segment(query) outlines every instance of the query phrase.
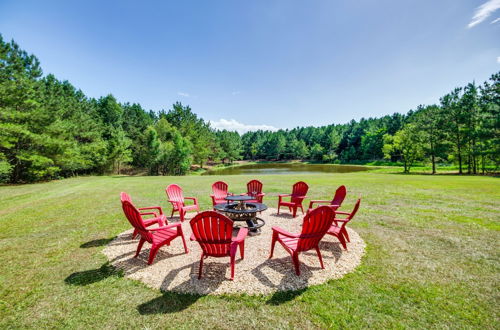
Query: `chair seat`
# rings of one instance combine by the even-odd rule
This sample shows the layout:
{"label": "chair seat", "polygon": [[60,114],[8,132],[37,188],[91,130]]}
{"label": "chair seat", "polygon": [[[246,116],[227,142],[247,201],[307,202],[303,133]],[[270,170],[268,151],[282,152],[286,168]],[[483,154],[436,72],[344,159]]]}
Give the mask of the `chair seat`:
{"label": "chair seat", "polygon": [[196,205],[189,205],[183,206],[182,210],[183,209],[185,211],[196,210],[198,209],[198,205],[194,204]]}
{"label": "chair seat", "polygon": [[337,235],[341,232],[341,227],[340,227],[333,225],[332,225],[327,232],[327,234],[334,235],[338,236]]}
{"label": "chair seat", "polygon": [[297,250],[297,246],[299,241],[299,238],[293,238],[279,234],[278,236],[278,240],[280,241],[289,248],[289,249],[293,251]]}
{"label": "chair seat", "polygon": [[165,241],[171,240],[177,236],[178,236],[177,230],[175,229],[170,229],[172,228],[153,232],[152,234],[153,240],[153,244],[159,244]]}

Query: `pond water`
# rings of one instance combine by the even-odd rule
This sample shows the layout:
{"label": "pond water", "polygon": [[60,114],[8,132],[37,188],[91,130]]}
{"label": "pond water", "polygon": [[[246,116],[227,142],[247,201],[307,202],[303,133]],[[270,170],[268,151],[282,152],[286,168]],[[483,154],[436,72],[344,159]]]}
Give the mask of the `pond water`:
{"label": "pond water", "polygon": [[279,174],[303,174],[326,173],[343,173],[367,171],[374,167],[351,165],[314,164],[294,163],[258,163],[226,168],[213,171],[208,171],[202,174],[205,175],[246,175]]}

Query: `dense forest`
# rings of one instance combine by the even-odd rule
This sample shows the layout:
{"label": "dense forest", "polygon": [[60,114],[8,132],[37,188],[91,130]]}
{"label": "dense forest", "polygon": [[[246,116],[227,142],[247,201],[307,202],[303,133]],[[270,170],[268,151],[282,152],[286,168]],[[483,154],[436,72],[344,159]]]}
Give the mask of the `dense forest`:
{"label": "dense forest", "polygon": [[497,170],[500,160],[500,73],[493,74],[489,80],[479,86],[473,82],[462,88],[457,88],[441,98],[439,105],[420,106],[404,115],[397,113],[379,118],[369,118],[342,124],[332,124],[320,127],[300,127],[289,130],[249,132],[241,136],[236,132],[215,130],[187,106],[177,102],[167,111],[147,111],[138,104],[120,103],[111,94],[98,99],[90,98],[66,81],[60,81],[51,74],[44,76],[38,59],[24,51],[13,41],[7,43],[0,34],[0,182],[30,182],[86,174],[123,173],[134,169],[146,171],[151,175],[185,175],[195,163],[201,167],[208,163],[229,163],[239,159],[289,160],[294,159],[330,163],[362,163],[375,160],[385,160],[402,163],[407,173],[416,161],[432,163],[432,172],[436,173],[436,163],[457,164],[460,173],[483,173]]}

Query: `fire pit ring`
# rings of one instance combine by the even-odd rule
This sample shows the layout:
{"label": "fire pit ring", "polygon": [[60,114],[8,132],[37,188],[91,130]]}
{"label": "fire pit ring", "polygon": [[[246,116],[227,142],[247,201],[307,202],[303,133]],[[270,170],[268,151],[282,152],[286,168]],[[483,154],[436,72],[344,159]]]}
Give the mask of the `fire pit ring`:
{"label": "fire pit ring", "polygon": [[249,233],[251,236],[260,234],[260,228],[265,225],[265,221],[261,218],[257,217],[257,212],[265,211],[267,208],[266,204],[255,202],[247,202],[255,199],[250,196],[244,196],[238,195],[236,196],[226,196],[227,203],[221,203],[214,206],[215,210],[224,214],[233,221],[242,221],[246,222],[246,226],[242,226],[249,229]]}

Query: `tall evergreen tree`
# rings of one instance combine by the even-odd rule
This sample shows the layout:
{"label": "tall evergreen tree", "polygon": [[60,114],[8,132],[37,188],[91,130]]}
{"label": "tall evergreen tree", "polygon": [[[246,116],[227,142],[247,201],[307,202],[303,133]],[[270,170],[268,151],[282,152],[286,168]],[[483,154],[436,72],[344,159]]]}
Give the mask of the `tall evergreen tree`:
{"label": "tall evergreen tree", "polygon": [[436,174],[436,164],[438,157],[443,156],[447,148],[446,137],[445,130],[442,129],[445,125],[444,117],[441,108],[436,105],[431,105],[429,106],[421,106],[417,109],[414,120],[418,129],[422,132],[422,141],[425,154],[430,158],[432,166],[432,174]]}
{"label": "tall evergreen tree", "polygon": [[459,165],[459,173],[463,174],[463,155],[465,142],[464,133],[464,124],[465,118],[462,107],[460,105],[460,97],[462,88],[455,88],[452,92],[441,98],[441,106],[446,119],[444,128],[445,128],[449,135],[450,140],[454,149],[457,161]]}

